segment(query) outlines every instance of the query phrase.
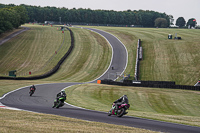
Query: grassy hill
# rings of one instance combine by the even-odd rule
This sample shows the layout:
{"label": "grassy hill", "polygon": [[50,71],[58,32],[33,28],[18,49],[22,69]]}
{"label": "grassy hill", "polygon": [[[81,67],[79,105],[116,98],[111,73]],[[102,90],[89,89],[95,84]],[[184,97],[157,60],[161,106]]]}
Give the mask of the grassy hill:
{"label": "grassy hill", "polygon": [[[134,75],[137,39],[142,39],[143,54],[144,60],[141,61],[140,80],[153,80],[176,81],[176,84],[181,84],[194,85],[199,78],[200,72],[198,60],[200,53],[198,52],[200,30],[180,29],[164,29],[142,28],[99,27],[94,27],[111,33],[118,37],[125,45],[128,51],[128,65],[125,73]],[[84,84],[86,85],[74,86],[65,90],[70,94],[71,98],[77,98],[77,102],[68,101],[71,103],[78,106],[82,105],[84,107],[96,110],[107,111],[110,109],[111,103],[124,93],[128,93],[131,104],[129,115],[160,120],[187,124],[190,125],[200,126],[199,106],[200,100],[200,93],[193,91],[188,91],[164,89],[146,88],[112,86],[92,84]],[[31,30],[24,33],[4,44],[0,46],[0,76],[8,74],[8,71],[17,69],[19,76],[29,76],[28,71],[33,71],[33,74],[39,74],[52,68],[52,67],[62,55],[69,48],[70,42],[69,32],[65,31],[66,35],[57,30],[57,27],[49,27],[25,25],[31,27]],[[0,96],[7,92],[27,85],[57,82],[83,82],[92,80],[101,75],[108,67],[111,56],[111,49],[107,42],[104,38],[93,32],[82,29],[72,28],[75,38],[75,48],[56,74],[48,78],[34,81],[20,81],[0,80]],[[58,118],[54,122],[54,115],[52,119],[45,119],[50,116],[40,115],[37,118],[36,127],[47,126],[47,123],[51,122],[68,124],[68,120],[63,122],[63,118]],[[12,120],[16,125],[12,128],[26,130],[20,127],[15,120],[19,116],[27,115],[26,111],[21,113],[15,117],[9,117],[5,110],[0,110],[2,115],[0,125]],[[167,35],[176,33],[183,38],[180,40],[168,40]],[[93,124],[89,129],[96,129],[99,127],[105,127],[105,124],[97,125]],[[107,125],[105,132],[113,131],[118,133],[118,129],[114,130]],[[27,120],[31,123],[33,118],[22,117],[21,121]],[[101,104],[103,108],[98,108],[96,103]],[[61,48],[59,53],[55,55],[55,51]],[[81,131],[85,131],[84,127],[80,127]],[[84,104],[91,102],[89,107]],[[133,129],[123,129],[128,132]],[[51,131],[59,131],[55,128]],[[45,130],[37,131],[38,132],[44,132]],[[29,111],[28,115],[33,115]],[[141,130],[139,132],[149,132]],[[10,130],[4,129],[5,132]],[[80,96],[84,99],[79,99]],[[62,131],[65,132],[64,128]],[[106,95],[106,100],[104,99]]]}
{"label": "grassy hill", "polygon": [[[12,70],[17,70],[17,77],[24,76],[30,76],[29,72],[33,73],[30,75],[37,75],[42,74],[52,69],[62,57],[68,50],[71,44],[71,38],[68,30],[63,33],[55,27],[36,25],[24,25],[26,26],[31,28],[31,29],[12,39],[4,44],[0,46],[0,76],[8,75],[8,72]],[[68,59],[64,63],[61,67],[63,67],[56,74],[49,78],[44,80],[56,81],[54,80],[61,82],[61,80],[71,82],[77,82],[75,81],[84,82],[89,81],[94,79],[100,76],[108,67],[109,63],[111,59],[111,49],[107,42],[104,38],[93,32],[86,30],[82,29],[72,28],[75,38],[75,45],[73,50]]]}
{"label": "grassy hill", "polygon": [[47,71],[48,71],[52,68],[57,64],[58,60],[62,58],[63,54],[69,49],[70,45],[71,44],[69,39],[66,38],[70,38],[70,34],[66,31],[63,35],[61,31],[58,31],[56,27],[52,27],[36,25],[27,25],[25,26],[30,27],[30,30],[26,31],[12,39],[0,46],[0,72],[1,76],[6,74],[7,75],[8,75],[8,71],[15,70],[17,70],[17,77],[24,76],[29,76],[29,72],[32,72],[32,75],[35,75],[42,74]]}
{"label": "grassy hill", "polygon": [[[128,66],[125,73],[130,74],[133,78],[134,74],[135,64],[137,42],[138,38],[142,40],[143,56],[143,60],[139,63],[141,63],[140,68],[140,80],[166,81],[174,81],[178,84],[185,85],[194,85],[200,78],[200,65],[199,60],[200,54],[199,50],[200,42],[199,35],[200,37],[200,30],[186,29],[181,29],[145,28],[133,28],[99,27],[93,27],[96,28],[101,29],[111,33],[118,37],[127,47],[129,53]],[[183,39],[181,40],[173,40],[175,39],[169,40],[168,38],[168,34],[172,34],[174,38],[175,33]]]}
{"label": "grassy hill", "polygon": [[61,68],[57,73],[50,77],[43,80],[62,82],[84,82],[93,80],[99,77],[107,69],[110,63],[111,57],[111,48],[108,44],[108,43],[103,37],[98,35],[97,33],[91,32],[92,31],[76,28],[71,28],[74,34],[75,40],[75,45],[73,50],[69,57],[66,60],[61,67]]}

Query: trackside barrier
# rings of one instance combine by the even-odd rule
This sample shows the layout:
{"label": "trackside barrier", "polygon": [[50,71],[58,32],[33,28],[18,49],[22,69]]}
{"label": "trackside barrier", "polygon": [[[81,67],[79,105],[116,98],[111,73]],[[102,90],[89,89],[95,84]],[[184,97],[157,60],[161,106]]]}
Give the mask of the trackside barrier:
{"label": "trackside barrier", "polygon": [[143,56],[142,52],[143,54],[142,47],[140,47],[139,52],[139,60],[142,60],[143,57],[142,54]]}
{"label": "trackside barrier", "polygon": [[140,81],[128,80],[124,80],[123,84],[124,83],[135,83],[140,84],[138,83],[143,84],[149,84],[147,85],[151,84],[155,84],[166,85],[175,85],[175,82],[173,81]]}
{"label": "trackside barrier", "polygon": [[135,76],[134,74],[135,80],[139,80],[139,61],[141,56],[140,55],[141,39],[139,39],[137,45],[137,49],[136,58],[135,71]]}
{"label": "trackside barrier", "polygon": [[104,79],[106,80],[101,80],[101,84],[115,85],[122,86],[128,86],[143,87],[159,88],[179,89],[188,90],[200,91],[200,86],[196,86],[182,85],[176,85],[175,82],[165,81],[138,81],[126,80],[123,82],[118,82],[111,80]]}
{"label": "trackside barrier", "polygon": [[6,77],[0,76],[0,79],[15,80],[34,80],[39,79],[46,78],[52,75],[57,72],[61,65],[69,55],[73,49],[74,47],[74,37],[73,33],[71,29],[67,28],[69,30],[71,38],[71,45],[69,49],[66,54],[62,57],[55,67],[53,68],[49,71],[44,74],[35,76],[25,77]]}

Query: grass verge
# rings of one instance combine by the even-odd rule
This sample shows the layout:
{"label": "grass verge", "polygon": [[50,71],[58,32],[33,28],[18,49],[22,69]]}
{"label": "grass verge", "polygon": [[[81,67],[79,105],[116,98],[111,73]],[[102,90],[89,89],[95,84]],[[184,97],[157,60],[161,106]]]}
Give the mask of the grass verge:
{"label": "grass verge", "polygon": [[96,132],[115,133],[127,132],[148,133],[155,133],[152,131],[129,127],[103,123],[97,122],[93,122],[64,117],[60,116],[37,113],[34,113],[22,111],[16,111],[10,110],[0,109],[0,125],[1,133],[8,133],[12,132],[19,133],[28,133],[26,132],[32,133],[36,133],[34,132],[41,133],[53,133],[57,132],[62,133],[70,132],[68,133],[77,132],[87,132],[92,133]]}
{"label": "grass verge", "polygon": [[112,102],[119,98],[124,94],[128,96],[131,107],[130,108],[128,115],[139,117],[148,118],[158,120],[171,122],[183,124],[196,126],[200,126],[200,93],[195,91],[177,90],[166,89],[152,88],[132,87],[112,86],[108,85],[86,84],[78,85],[65,89],[68,95],[67,102],[74,105],[80,106],[84,108],[101,111],[108,112],[111,107]]}

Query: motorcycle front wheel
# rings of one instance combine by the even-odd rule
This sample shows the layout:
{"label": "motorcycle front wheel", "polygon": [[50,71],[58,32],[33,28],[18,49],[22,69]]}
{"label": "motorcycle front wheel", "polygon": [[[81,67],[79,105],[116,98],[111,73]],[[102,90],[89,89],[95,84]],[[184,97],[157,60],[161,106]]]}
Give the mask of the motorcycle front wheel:
{"label": "motorcycle front wheel", "polygon": [[55,100],[53,105],[52,108],[56,107],[56,103],[57,103]]}
{"label": "motorcycle front wheel", "polygon": [[108,116],[111,116],[112,112],[112,109],[108,112]]}
{"label": "motorcycle front wheel", "polygon": [[29,93],[31,97],[32,96],[33,92],[34,91],[30,91]]}
{"label": "motorcycle front wheel", "polygon": [[62,106],[62,102],[60,101],[59,101],[56,107],[57,108],[61,107]]}
{"label": "motorcycle front wheel", "polygon": [[118,110],[117,115],[118,117],[122,117],[125,111],[125,110],[126,109],[122,108]]}

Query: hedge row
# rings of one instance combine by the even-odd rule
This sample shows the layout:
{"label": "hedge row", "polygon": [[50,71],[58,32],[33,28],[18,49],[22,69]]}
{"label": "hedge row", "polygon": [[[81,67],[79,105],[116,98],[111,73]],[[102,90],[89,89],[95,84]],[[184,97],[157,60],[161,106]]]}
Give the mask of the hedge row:
{"label": "hedge row", "polygon": [[44,74],[35,76],[25,77],[3,77],[5,76],[0,77],[0,79],[15,80],[33,80],[46,78],[52,75],[57,72],[61,65],[69,55],[72,51],[74,46],[74,37],[73,33],[71,29],[67,28],[69,30],[71,38],[71,45],[68,51],[67,52],[61,59],[54,68],[53,68],[49,71]]}
{"label": "hedge row", "polygon": [[175,82],[165,81],[138,81],[126,80],[123,82],[118,82],[110,80],[108,80],[104,79],[106,80],[101,80],[101,84],[115,85],[124,86],[129,86],[144,87],[159,88],[163,88],[178,89],[189,90],[193,90],[200,91],[200,86],[196,86],[182,85],[175,85]]}

